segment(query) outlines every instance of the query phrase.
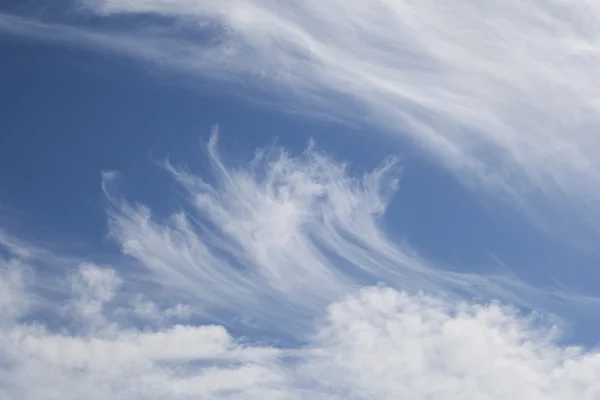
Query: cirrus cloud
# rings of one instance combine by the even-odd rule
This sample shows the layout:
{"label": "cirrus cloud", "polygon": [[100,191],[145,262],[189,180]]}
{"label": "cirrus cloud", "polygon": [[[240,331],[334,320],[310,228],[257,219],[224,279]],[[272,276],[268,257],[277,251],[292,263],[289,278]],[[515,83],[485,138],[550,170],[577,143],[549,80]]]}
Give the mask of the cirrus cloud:
{"label": "cirrus cloud", "polygon": [[[459,1],[449,5],[436,1],[327,1],[307,0],[286,2],[242,0],[218,1],[88,0],[76,2],[70,15],[74,25],[52,25],[5,15],[0,20],[0,28],[10,33],[43,39],[84,43],[94,48],[111,49],[188,73],[222,82],[232,82],[235,88],[249,85],[268,96],[275,94],[305,110],[340,119],[378,126],[396,138],[408,138],[431,159],[454,172],[465,184],[497,193],[549,228],[578,228],[581,236],[596,229],[600,199],[597,157],[600,145],[594,133],[600,125],[598,91],[600,53],[594,21],[600,17],[600,8],[591,2],[552,0],[505,1],[500,4]],[[90,29],[78,23],[76,16],[93,14],[111,27]],[[137,16],[125,25],[111,24],[122,17]]]}
{"label": "cirrus cloud", "polygon": [[[191,399],[393,399],[404,397],[419,399],[596,399],[599,394],[600,356],[596,350],[560,344],[561,322],[547,313],[558,300],[577,306],[597,307],[597,300],[550,293],[510,277],[454,273],[434,267],[388,237],[379,222],[398,184],[399,167],[392,158],[363,176],[351,176],[346,165],[330,158],[311,143],[303,153],[294,155],[275,147],[258,151],[253,161],[235,167],[224,162],[218,151],[216,131],[206,149],[214,176],[199,176],[165,162],[164,168],[184,190],[186,204],[170,218],[157,218],[146,205],[131,204],[119,196],[115,173],[103,173],[103,185],[108,201],[109,232],[127,258],[115,260],[116,266],[100,266],[83,257],[72,270],[56,267],[50,283],[42,272],[52,262],[52,253],[13,239],[6,240],[9,257],[1,260],[0,340],[0,399]],[[59,324],[47,315],[40,319],[39,310],[55,312],[61,319]],[[40,289],[50,285],[60,288],[60,298]],[[539,312],[527,312],[501,304],[541,308]],[[78,259],[58,255],[57,261]]]}

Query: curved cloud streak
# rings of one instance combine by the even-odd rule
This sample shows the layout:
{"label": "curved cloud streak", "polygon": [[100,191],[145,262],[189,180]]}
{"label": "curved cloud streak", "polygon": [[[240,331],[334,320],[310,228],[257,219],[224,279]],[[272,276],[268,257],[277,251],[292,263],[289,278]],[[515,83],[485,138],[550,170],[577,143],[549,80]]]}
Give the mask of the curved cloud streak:
{"label": "curved cloud streak", "polygon": [[413,292],[424,291],[482,298],[500,298],[525,307],[539,307],[559,301],[595,308],[596,300],[579,298],[571,294],[550,293],[528,285],[507,274],[485,275],[457,273],[432,266],[408,247],[394,242],[381,227],[381,220],[391,198],[397,190],[401,170],[397,160],[389,158],[374,170],[359,177],[350,176],[347,166],[320,152],[312,142],[302,154],[293,155],[280,148],[261,149],[248,165],[231,166],[223,161],[216,148],[217,134],[216,129],[206,149],[212,173],[204,178],[167,163],[165,169],[185,192],[185,203],[180,210],[167,218],[153,216],[149,207],[127,203],[118,194],[117,173],[103,174],[103,187],[109,201],[109,231],[124,253],[134,258],[159,282],[187,300],[201,303],[221,312],[235,310],[248,321],[272,321],[285,316],[290,331],[296,331],[329,303],[361,286],[381,283]]}
{"label": "curved cloud streak", "polygon": [[[496,5],[463,0],[450,5],[437,1],[420,1],[330,0],[274,1],[230,0],[226,1],[90,0],[78,2],[80,10],[108,18],[123,16],[144,16],[119,29],[96,31],[53,27],[46,29],[55,39],[80,41],[120,51],[211,78],[235,81],[243,80],[257,88],[300,101],[307,110],[380,125],[391,134],[410,139],[434,159],[456,173],[465,183],[504,194],[525,212],[555,227],[563,226],[596,229],[600,202],[598,156],[600,148],[595,132],[600,125],[598,92],[600,57],[596,24],[600,14],[600,7],[587,1],[537,0],[509,0]],[[2,25],[12,33],[44,36],[44,26],[5,19]]]}

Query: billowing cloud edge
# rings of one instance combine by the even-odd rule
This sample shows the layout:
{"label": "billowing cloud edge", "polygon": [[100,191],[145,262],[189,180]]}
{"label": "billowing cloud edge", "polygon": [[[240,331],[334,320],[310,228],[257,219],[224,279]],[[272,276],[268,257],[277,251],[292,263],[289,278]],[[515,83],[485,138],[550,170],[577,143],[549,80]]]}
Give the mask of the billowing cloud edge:
{"label": "billowing cloud edge", "polygon": [[[259,337],[251,340],[233,337],[222,325],[172,324],[153,329],[122,326],[108,320],[99,323],[102,312],[91,315],[88,309],[80,309],[82,297],[95,306],[111,303],[118,279],[113,270],[86,264],[72,276],[79,284],[74,287],[73,316],[94,324],[92,329],[73,334],[53,331],[38,323],[8,321],[2,307],[0,382],[2,398],[73,399],[84,397],[92,399],[185,399],[199,396],[208,399],[356,399],[409,397],[416,399],[480,398],[493,399],[595,399],[600,391],[596,377],[600,371],[600,353],[575,346],[565,347],[555,343],[561,330],[542,319],[522,315],[517,310],[494,303],[482,304],[449,300],[422,294],[411,294],[381,287],[365,288],[328,306],[304,343],[293,348],[261,344]],[[86,285],[91,289],[82,294],[81,288]]]}

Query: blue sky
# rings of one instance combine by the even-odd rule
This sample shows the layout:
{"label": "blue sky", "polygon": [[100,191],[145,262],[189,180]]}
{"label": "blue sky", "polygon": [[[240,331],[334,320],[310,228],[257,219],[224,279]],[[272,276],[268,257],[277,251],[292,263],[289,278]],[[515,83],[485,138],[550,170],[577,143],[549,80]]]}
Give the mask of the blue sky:
{"label": "blue sky", "polygon": [[0,9],[0,297],[1,319],[0,399],[109,398],[286,398],[464,398],[593,399],[599,395],[600,356],[597,351],[599,296],[597,208],[600,202],[596,131],[599,121],[597,94],[592,90],[600,63],[593,29],[580,21],[600,11],[593,5],[568,6],[553,2],[507,2],[504,7],[462,3],[455,8],[356,0],[340,15],[338,2],[214,2],[97,0],[84,1],[8,3]]}

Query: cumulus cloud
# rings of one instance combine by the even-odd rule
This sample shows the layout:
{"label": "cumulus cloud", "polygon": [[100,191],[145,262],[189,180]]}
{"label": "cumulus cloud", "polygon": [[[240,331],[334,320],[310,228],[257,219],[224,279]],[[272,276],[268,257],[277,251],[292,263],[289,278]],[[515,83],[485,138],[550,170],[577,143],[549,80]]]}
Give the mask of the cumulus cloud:
{"label": "cumulus cloud", "polygon": [[[372,171],[359,175],[350,174],[347,165],[324,154],[312,143],[298,155],[277,147],[259,150],[251,161],[230,165],[218,152],[216,130],[205,148],[211,169],[203,176],[166,162],[163,169],[179,184],[185,202],[173,216],[155,216],[149,207],[127,201],[118,192],[118,173],[103,173],[102,184],[107,197],[108,231],[125,256],[106,266],[80,257],[57,256],[55,260],[77,261],[68,267],[52,269],[55,292],[46,292],[47,266],[52,264],[51,252],[4,235],[7,255],[0,263],[0,399],[8,399],[306,399],[545,399],[596,399],[599,395],[600,356],[596,350],[560,344],[560,322],[546,312],[559,297],[508,277],[453,273],[435,266],[390,239],[380,225],[388,203],[398,187],[400,168],[395,159],[388,159]],[[597,307],[596,299],[577,300],[573,295],[567,302]],[[541,306],[540,312],[525,312],[521,306]]]}
{"label": "cumulus cloud", "polygon": [[428,399],[456,398],[477,399],[555,399],[579,396],[592,398],[598,395],[599,388],[595,382],[586,380],[598,371],[600,358],[596,352],[585,352],[576,347],[560,348],[553,344],[556,334],[554,329],[540,329],[533,320],[518,315],[515,311],[495,304],[477,305],[466,303],[451,303],[427,296],[411,296],[388,289],[366,289],[358,296],[333,305],[329,309],[326,325],[319,330],[311,358],[307,368],[311,375],[325,377],[324,383],[334,382],[342,398],[371,398],[390,399],[405,398]]}
{"label": "cumulus cloud", "polygon": [[22,323],[3,327],[0,333],[0,349],[3,355],[0,367],[1,397],[8,399],[106,399],[185,399],[201,397],[208,399],[394,399],[406,397],[414,399],[596,399],[600,393],[597,377],[600,372],[600,353],[576,347],[562,347],[555,344],[557,330],[551,326],[541,326],[534,318],[519,315],[517,311],[495,304],[478,305],[467,302],[450,302],[429,296],[400,293],[392,289],[369,288],[329,306],[309,339],[299,347],[270,347],[233,338],[221,325],[176,325],[156,331],[143,331],[130,327],[75,335],[53,332],[44,326]]}
{"label": "cumulus cloud", "polygon": [[72,277],[71,281],[74,295],[73,307],[75,312],[85,319],[93,319],[101,316],[104,304],[113,300],[116,290],[121,283],[114,270],[107,268],[103,268],[90,264],[82,264]]}
{"label": "cumulus cloud", "polygon": [[275,93],[298,101],[306,109],[379,126],[395,136],[409,138],[433,160],[452,170],[467,184],[502,193],[524,211],[554,226],[588,224],[592,231],[597,225],[600,199],[598,157],[600,145],[594,133],[599,125],[598,72],[600,63],[596,21],[600,15],[600,7],[591,2],[552,0],[509,0],[499,4],[459,1],[449,5],[436,1],[418,1],[333,0],[271,1],[235,0],[227,1],[87,0],[77,2],[79,11],[107,19],[126,16],[140,16],[125,27],[95,30],[71,26],[54,26],[3,16],[0,26],[11,33],[81,42],[113,49],[184,71],[223,81],[244,82],[271,95]]}

